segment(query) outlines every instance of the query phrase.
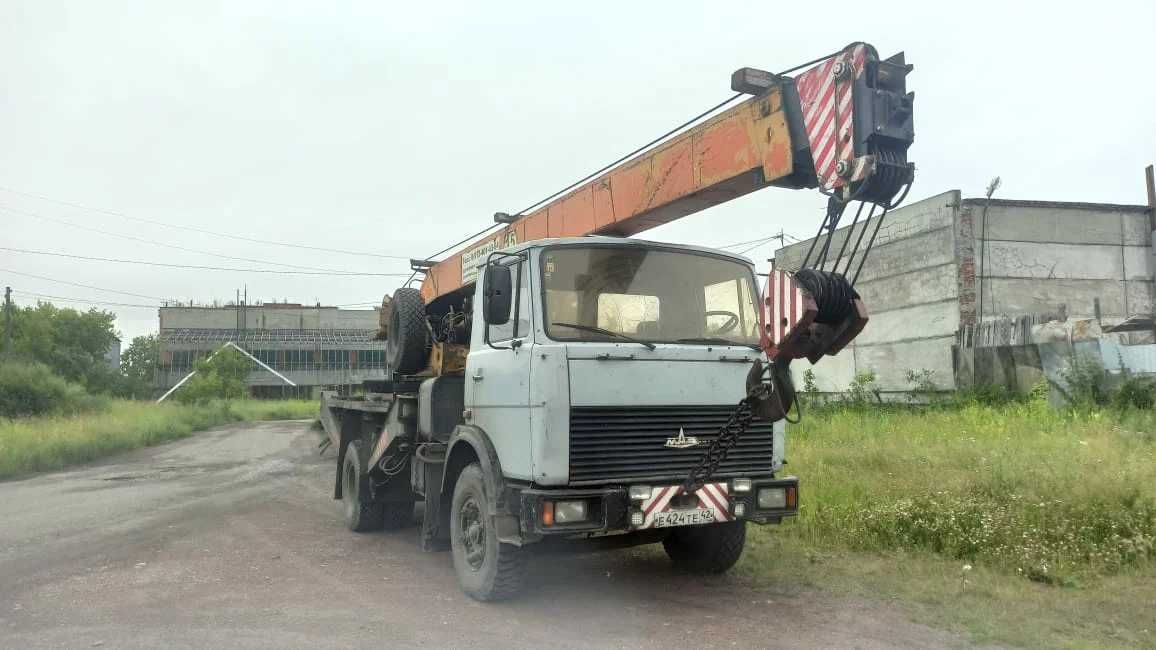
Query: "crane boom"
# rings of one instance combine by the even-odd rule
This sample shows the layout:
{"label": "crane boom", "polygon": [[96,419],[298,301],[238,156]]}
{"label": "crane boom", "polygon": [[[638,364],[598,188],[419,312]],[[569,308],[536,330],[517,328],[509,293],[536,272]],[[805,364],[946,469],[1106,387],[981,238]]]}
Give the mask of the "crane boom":
{"label": "crane boom", "polygon": [[737,70],[732,77],[733,90],[755,95],[628,160],[526,215],[515,215],[504,228],[469,243],[461,252],[427,266],[420,293],[427,304],[472,284],[490,252],[524,241],[595,234],[629,236],[772,185],[796,189],[813,187],[844,200],[861,199],[885,202],[912,178],[912,166],[906,162],[906,151],[912,140],[912,95],[906,92],[904,78],[909,69],[900,54],[882,62],[871,45],[856,42],[793,78],[748,68]]}

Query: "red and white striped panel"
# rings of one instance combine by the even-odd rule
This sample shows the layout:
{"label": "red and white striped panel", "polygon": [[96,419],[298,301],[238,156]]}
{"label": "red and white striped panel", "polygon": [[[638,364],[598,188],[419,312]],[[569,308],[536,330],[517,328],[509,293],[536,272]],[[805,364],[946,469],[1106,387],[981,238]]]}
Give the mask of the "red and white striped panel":
{"label": "red and white striped panel", "polygon": [[[854,132],[852,94],[853,82],[864,70],[867,52],[866,45],[858,44],[826,60],[800,75],[795,80],[816,172],[821,187],[828,190],[842,186],[845,182],[836,172],[838,161],[846,161],[849,165],[854,163]],[[837,78],[834,73],[839,63],[851,67],[850,72]]]}
{"label": "red and white striped panel", "polygon": [[762,347],[766,350],[780,345],[798,322],[804,315],[804,297],[789,273],[779,270],[772,270],[767,278],[763,296],[763,318]]}
{"label": "red and white striped panel", "polygon": [[[724,522],[731,520],[728,485],[724,482],[704,484],[702,488],[695,493],[698,498],[698,507],[702,509],[713,508],[716,514],[715,521]],[[652,527],[657,513],[671,510],[671,500],[681,492],[681,486],[653,487],[651,496],[642,502],[641,507],[645,518],[643,524],[638,528],[643,529]]]}

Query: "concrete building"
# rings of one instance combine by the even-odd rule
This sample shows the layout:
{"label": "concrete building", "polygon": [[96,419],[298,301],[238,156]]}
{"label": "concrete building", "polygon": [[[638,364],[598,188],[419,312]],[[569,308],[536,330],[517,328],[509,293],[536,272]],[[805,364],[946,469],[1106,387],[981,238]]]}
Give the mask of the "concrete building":
{"label": "concrete building", "polygon": [[257,367],[247,379],[255,394],[308,396],[314,387],[351,383],[384,378],[384,341],[371,340],[378,328],[379,310],[350,310],[333,307],[278,303],[260,305],[229,305],[221,307],[163,307],[159,309],[160,367],[157,374],[157,386],[167,390],[190,371],[197,360],[210,354],[227,342],[232,341],[298,385],[295,391],[271,372]]}
{"label": "concrete building", "polygon": [[[929,370],[938,388],[955,389],[952,348],[978,334],[989,335],[1001,325],[1029,317],[1041,323],[1053,317],[1097,319],[1106,327],[1132,316],[1153,314],[1153,270],[1149,210],[1146,206],[1035,201],[964,199],[955,189],[899,208],[887,215],[856,286],[870,312],[870,322],[851,347],[837,357],[826,358],[813,368],[819,391],[845,391],[857,372],[873,371],[882,392],[900,392],[912,389],[906,372]],[[775,257],[778,268],[795,270],[811,245],[809,241],[779,249]],[[850,228],[837,229],[830,250],[838,251]],[[808,365],[804,362],[792,365],[798,385]],[[860,226],[851,235],[858,239]]]}
{"label": "concrete building", "polygon": [[114,370],[119,370],[120,366],[120,362],[122,343],[119,338],[115,338],[104,356],[104,360],[109,367]]}

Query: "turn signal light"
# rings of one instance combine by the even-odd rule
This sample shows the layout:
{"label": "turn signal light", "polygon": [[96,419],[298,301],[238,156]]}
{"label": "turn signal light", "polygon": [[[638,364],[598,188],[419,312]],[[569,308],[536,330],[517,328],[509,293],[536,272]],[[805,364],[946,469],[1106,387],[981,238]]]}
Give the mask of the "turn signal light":
{"label": "turn signal light", "polygon": [[541,518],[543,526],[553,526],[555,522],[554,502],[550,501],[544,501],[542,505],[542,511]]}

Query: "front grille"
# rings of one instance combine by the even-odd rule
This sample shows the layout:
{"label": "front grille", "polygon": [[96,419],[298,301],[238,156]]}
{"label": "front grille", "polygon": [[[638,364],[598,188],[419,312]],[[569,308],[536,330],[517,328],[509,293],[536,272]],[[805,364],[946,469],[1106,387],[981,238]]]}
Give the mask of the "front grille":
{"label": "front grille", "polygon": [[[716,406],[580,407],[571,409],[569,475],[571,484],[681,480],[686,476],[735,409],[732,405]],[[771,472],[773,435],[771,422],[760,421],[753,424],[730,451],[714,476],[721,477],[767,474]],[[695,436],[701,444],[683,449],[665,447],[666,440],[679,436],[680,427],[687,437]]]}

